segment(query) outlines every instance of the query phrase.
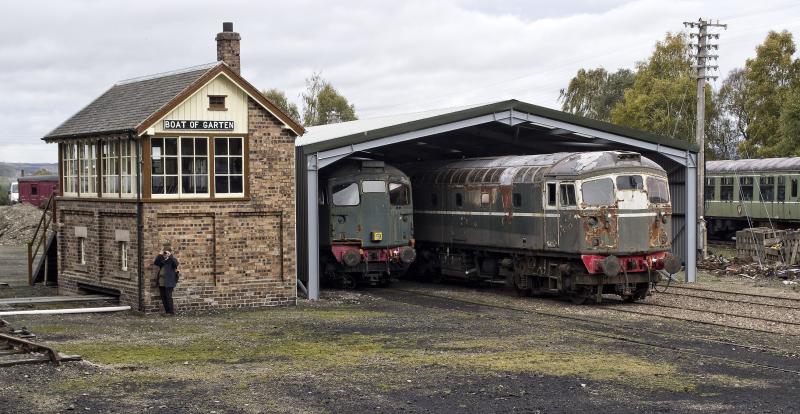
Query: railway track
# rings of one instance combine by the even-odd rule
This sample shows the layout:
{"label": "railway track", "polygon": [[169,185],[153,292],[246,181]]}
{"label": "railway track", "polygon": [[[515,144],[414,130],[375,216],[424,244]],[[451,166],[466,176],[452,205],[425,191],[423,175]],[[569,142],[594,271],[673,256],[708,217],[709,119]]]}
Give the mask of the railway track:
{"label": "railway track", "polygon": [[760,298],[772,300],[780,300],[800,304],[800,298],[794,298],[771,295],[752,293],[737,292],[722,290],[691,287],[671,285],[670,288],[678,289],[687,291],[704,292],[716,294],[747,297],[756,298]]}
{"label": "railway track", "polygon": [[[76,361],[81,360],[81,357],[76,355],[64,355],[52,348],[45,345],[33,342],[13,335],[0,333],[0,367],[5,367],[26,364],[32,364],[51,363],[55,366],[59,366],[63,361]],[[8,325],[5,321],[0,320],[0,327]]]}
{"label": "railway track", "polygon": [[574,332],[621,342],[636,344],[641,346],[670,351],[734,364],[744,365],[771,371],[776,371],[800,375],[800,369],[792,369],[772,364],[741,360],[702,352],[689,348],[674,345],[675,341],[670,340],[663,343],[634,336],[630,333],[645,333],[663,338],[688,339],[709,344],[719,345],[754,351],[775,356],[786,357],[786,351],[772,348],[756,347],[750,345],[683,334],[679,335],[622,324],[611,323],[599,320],[532,309],[526,309],[498,304],[439,295],[398,288],[386,289],[419,296],[439,299],[459,303],[536,315],[586,324],[607,329],[613,333],[607,333],[573,327],[564,328]]}
{"label": "railway track", "polygon": [[738,303],[748,305],[755,305],[773,308],[800,311],[800,305],[795,306],[761,302],[749,300],[743,300],[732,298],[726,298],[710,296],[710,295],[675,292],[665,291],[667,292],[658,292],[659,295],[665,295],[686,297],[710,300],[717,301]]}

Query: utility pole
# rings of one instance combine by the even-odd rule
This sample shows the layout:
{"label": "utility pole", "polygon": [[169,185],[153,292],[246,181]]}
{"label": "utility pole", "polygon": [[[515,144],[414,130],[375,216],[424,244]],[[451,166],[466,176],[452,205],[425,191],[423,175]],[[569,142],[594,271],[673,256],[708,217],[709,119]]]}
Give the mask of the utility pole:
{"label": "utility pole", "polygon": [[[719,55],[708,53],[714,50],[718,50],[718,44],[710,43],[711,39],[719,40],[719,33],[708,33],[708,27],[727,29],[727,25],[701,19],[695,22],[683,22],[684,26],[691,29],[697,29],[697,33],[689,33],[690,39],[697,38],[697,43],[692,43],[688,45],[696,51],[693,55],[696,59],[696,69],[697,91],[696,126],[696,142],[699,147],[697,166],[697,213],[698,221],[697,226],[701,243],[702,258],[707,257],[707,235],[704,215],[705,209],[705,201],[704,197],[705,185],[705,85],[707,79],[717,80],[717,76],[708,75],[709,70],[718,70],[718,65],[710,65],[709,61],[718,59]],[[688,229],[690,224],[686,223]]]}

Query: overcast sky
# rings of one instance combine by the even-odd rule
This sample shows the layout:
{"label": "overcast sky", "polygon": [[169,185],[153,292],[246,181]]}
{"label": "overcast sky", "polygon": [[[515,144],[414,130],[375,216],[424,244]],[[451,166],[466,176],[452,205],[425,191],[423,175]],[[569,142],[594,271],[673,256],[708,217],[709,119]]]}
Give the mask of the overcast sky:
{"label": "overcast sky", "polygon": [[800,40],[800,1],[685,1],[625,0],[524,1],[520,0],[324,1],[226,1],[222,2],[180,1],[26,1],[2,9],[0,24],[0,162],[56,162],[55,145],[40,144],[40,138],[98,96],[118,80],[178,69],[216,60],[214,37],[225,21],[234,21],[234,29],[241,34],[242,75],[259,88],[278,87],[297,103],[306,78],[316,69],[353,103],[360,118],[514,98],[549,107],[558,107],[558,93],[580,67],[629,68],[649,55],[655,43],[669,31],[683,31],[682,22],[701,17],[719,19],[730,26],[720,37],[720,75],[744,64],[770,29],[789,29]]}

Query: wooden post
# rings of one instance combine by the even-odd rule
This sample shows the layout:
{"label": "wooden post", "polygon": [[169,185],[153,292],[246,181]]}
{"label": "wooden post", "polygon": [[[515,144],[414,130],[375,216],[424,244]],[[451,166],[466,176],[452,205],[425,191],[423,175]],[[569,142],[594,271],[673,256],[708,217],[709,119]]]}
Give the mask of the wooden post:
{"label": "wooden post", "polygon": [[27,247],[28,247],[27,251],[28,263],[28,279],[29,285],[33,285],[33,273],[32,265],[33,261],[32,254],[32,245],[33,241],[29,241]]}

